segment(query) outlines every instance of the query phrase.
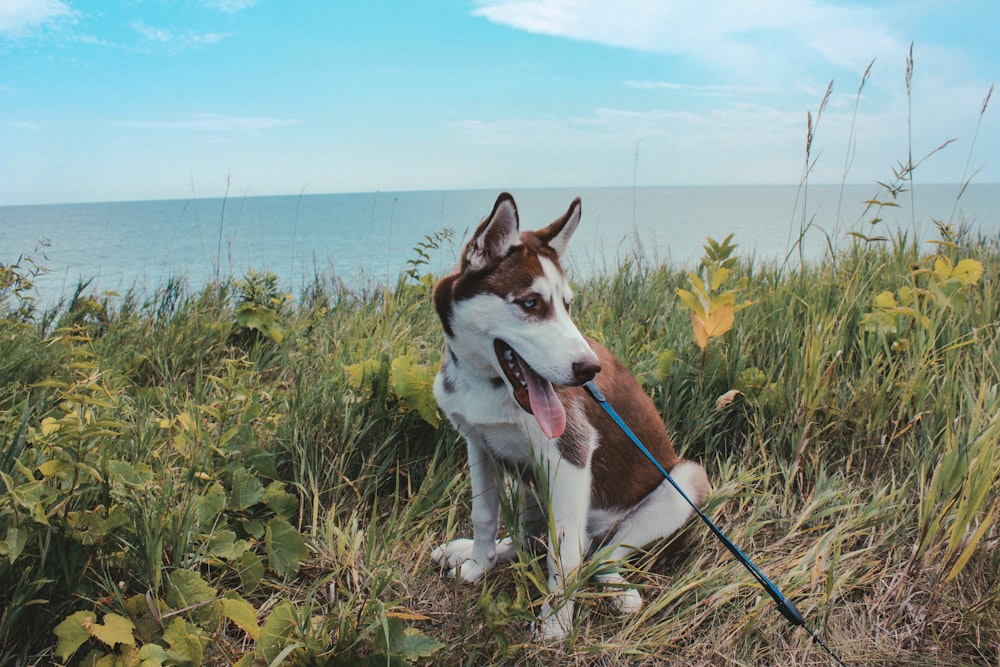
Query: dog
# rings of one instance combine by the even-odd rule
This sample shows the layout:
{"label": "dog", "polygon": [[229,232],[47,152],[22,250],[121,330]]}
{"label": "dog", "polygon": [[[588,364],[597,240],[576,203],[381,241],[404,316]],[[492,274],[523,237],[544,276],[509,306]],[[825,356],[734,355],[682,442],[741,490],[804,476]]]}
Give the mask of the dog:
{"label": "dog", "polygon": [[[433,549],[432,560],[465,583],[478,582],[492,567],[517,557],[514,538],[499,539],[500,489],[504,473],[529,485],[544,474],[545,499],[532,494],[522,498],[520,523],[549,534],[546,545],[550,602],[543,604],[535,632],[543,640],[564,638],[572,629],[573,603],[563,584],[596,550],[611,563],[626,558],[636,550],[683,527],[693,510],[588,395],[582,385],[594,379],[609,401],[689,497],[701,507],[710,487],[703,466],[678,458],[654,404],[624,365],[599,343],[581,334],[570,315],[573,291],[561,264],[581,216],[581,199],[575,199],[564,215],[539,231],[520,231],[518,210],[512,195],[503,192],[463,249],[457,269],[437,282],[432,295],[444,332],[446,350],[432,389],[439,407],[467,442],[472,492],[472,538],[453,540]],[[597,580],[607,587],[614,605],[624,613],[641,610],[642,598],[612,566],[598,570]]]}

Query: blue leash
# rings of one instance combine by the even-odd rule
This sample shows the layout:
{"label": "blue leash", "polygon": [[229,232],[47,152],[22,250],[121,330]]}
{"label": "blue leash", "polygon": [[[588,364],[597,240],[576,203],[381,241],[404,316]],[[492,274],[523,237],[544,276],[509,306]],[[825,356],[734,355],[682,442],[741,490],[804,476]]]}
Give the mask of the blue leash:
{"label": "blue leash", "polygon": [[815,632],[806,625],[802,614],[791,601],[784,596],[778,588],[714,523],[688,496],[660,463],[637,437],[609,403],[593,380],[582,385],[591,396],[649,461],[653,464],[666,480],[693,509],[700,518],[730,552],[755,578],[774,600],[780,613],[793,626],[802,626],[810,635],[839,665],[846,667],[845,663],[822,640]]}

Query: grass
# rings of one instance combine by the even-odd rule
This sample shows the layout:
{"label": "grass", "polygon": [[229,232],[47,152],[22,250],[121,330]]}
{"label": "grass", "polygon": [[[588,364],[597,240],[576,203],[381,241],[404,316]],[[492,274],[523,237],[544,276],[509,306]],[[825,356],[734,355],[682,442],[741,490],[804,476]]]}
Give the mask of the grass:
{"label": "grass", "polygon": [[[254,273],[193,291],[177,278],[152,293],[95,298],[83,284],[69,301],[42,313],[34,306],[32,280],[43,268],[29,258],[0,268],[0,663],[116,665],[720,665],[833,664],[803,630],[788,627],[764,592],[702,525],[695,523],[624,565],[629,581],[642,588],[646,607],[630,618],[614,614],[588,563],[566,583],[578,600],[574,632],[566,644],[542,645],[532,639],[531,624],[546,597],[544,557],[526,552],[473,587],[447,580],[428,559],[433,546],[469,532],[470,491],[462,442],[437,414],[429,388],[444,344],[423,269],[451,236],[442,232],[417,245],[398,284],[354,289],[320,277],[294,302],[280,291],[274,274]],[[714,488],[704,510],[800,608],[809,624],[850,665],[999,665],[1000,657],[1000,241],[939,222],[937,238],[916,238],[917,228],[882,234],[879,213],[913,188],[913,150],[870,202],[871,219],[845,233],[813,229],[803,204],[797,234],[826,233],[829,252],[821,261],[779,264],[741,259],[729,242],[710,242],[696,271],[631,257],[614,270],[580,281],[574,313],[581,330],[603,342],[631,367],[659,408],[683,456],[703,462]],[[815,116],[809,115],[801,201],[816,161],[811,148],[830,90]],[[516,499],[513,488],[502,508],[509,519]],[[854,143],[853,130],[843,176],[847,179]]]}
{"label": "grass", "polygon": [[[462,444],[448,425],[433,426],[420,410],[443,342],[428,294],[432,278],[413,272],[395,286],[358,291],[320,281],[293,305],[264,274],[190,293],[176,280],[148,298],[130,293],[109,303],[81,296],[55,313],[35,314],[13,286],[0,321],[0,471],[4,483],[0,500],[0,654],[5,664],[145,657],[153,664],[456,664],[831,664],[803,631],[787,627],[766,595],[701,525],[693,524],[669,543],[655,545],[628,567],[648,602],[639,616],[620,618],[582,574],[575,633],[567,645],[540,646],[531,639],[530,623],[544,599],[544,563],[530,553],[471,588],[446,580],[427,558],[435,544],[468,531],[469,489]],[[800,607],[808,621],[849,664],[997,664],[1000,641],[1000,397],[999,241],[952,233],[931,246],[903,234],[883,244],[855,239],[835,256],[796,268],[735,261],[728,283],[748,305],[702,354],[692,336],[690,315],[674,292],[687,279],[681,269],[637,260],[580,283],[576,311],[579,325],[629,363],[658,405],[684,456],[703,462],[715,486],[706,511]],[[983,267],[975,281],[948,273],[939,260],[973,259]],[[732,388],[742,393],[721,411],[715,399]],[[898,304],[879,310],[885,292]]]}

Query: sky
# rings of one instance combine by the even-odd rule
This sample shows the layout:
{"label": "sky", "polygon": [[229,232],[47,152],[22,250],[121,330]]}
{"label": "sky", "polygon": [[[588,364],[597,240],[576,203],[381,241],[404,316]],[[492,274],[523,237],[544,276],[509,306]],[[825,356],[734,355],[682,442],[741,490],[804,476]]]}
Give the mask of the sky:
{"label": "sky", "polygon": [[[1000,182],[1000,99],[986,100],[1000,73],[1000,51],[995,40],[1000,4],[994,0],[825,1],[807,0],[408,0],[404,1],[206,0],[0,0],[0,205],[284,194],[487,188],[763,184],[826,183],[888,181],[913,155],[915,183]],[[908,94],[907,61],[912,45],[913,63]]]}

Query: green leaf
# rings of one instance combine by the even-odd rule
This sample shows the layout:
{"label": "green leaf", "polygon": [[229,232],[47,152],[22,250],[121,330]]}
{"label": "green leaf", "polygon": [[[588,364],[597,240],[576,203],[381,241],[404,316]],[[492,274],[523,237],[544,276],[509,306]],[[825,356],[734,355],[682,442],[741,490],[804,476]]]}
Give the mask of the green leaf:
{"label": "green leaf", "polygon": [[245,303],[236,310],[237,322],[242,326],[258,331],[280,344],[284,337],[283,330],[277,322],[277,313],[266,306],[250,303]]}
{"label": "green leaf", "polygon": [[85,611],[80,611],[71,615],[58,624],[54,630],[58,640],[55,653],[64,661],[74,654],[91,636],[89,629],[96,621],[96,617],[93,612]]}
{"label": "green leaf", "polygon": [[227,499],[225,490],[220,483],[214,483],[203,492],[198,498],[196,502],[196,513],[200,525],[204,527],[209,527],[213,525],[219,515],[225,507]]}
{"label": "green leaf", "polygon": [[172,609],[186,609],[190,608],[189,617],[197,623],[212,626],[218,622],[219,606],[216,601],[217,591],[212,587],[196,572],[189,570],[175,570],[168,575],[167,602]]}
{"label": "green leaf", "polygon": [[111,505],[110,510],[106,511],[102,505],[91,511],[67,512],[67,522],[71,529],[73,537],[85,545],[94,545],[102,538],[114,532],[117,528],[129,524],[131,520],[128,514],[122,506],[116,503]]}
{"label": "green leaf", "polygon": [[272,453],[258,446],[246,446],[242,450],[242,463],[251,471],[262,477],[269,479],[276,479],[278,475],[274,457]]}
{"label": "green leaf", "polygon": [[93,624],[90,629],[91,635],[113,649],[117,644],[123,644],[135,647],[135,639],[133,634],[135,626],[129,619],[114,613],[109,613],[104,616],[104,624]]}
{"label": "green leaf", "polygon": [[231,530],[221,530],[212,534],[208,542],[208,547],[209,551],[212,555],[225,560],[234,560],[238,558],[251,547],[250,542],[242,539],[238,540],[235,532]]}
{"label": "green leaf", "polygon": [[149,643],[142,646],[137,653],[137,657],[140,661],[139,667],[162,667],[162,665],[170,660],[170,655],[162,646],[153,643]]}
{"label": "green leaf", "polygon": [[0,555],[7,556],[12,565],[14,562],[23,551],[26,544],[27,534],[28,532],[16,526],[9,526],[5,540],[0,543]]}
{"label": "green leaf", "polygon": [[288,519],[295,515],[299,508],[299,501],[297,497],[284,490],[284,485],[279,482],[272,482],[267,488],[263,501],[278,517]]}
{"label": "green leaf", "polygon": [[233,473],[232,490],[229,504],[232,509],[239,510],[245,510],[263,499],[266,491],[258,478],[242,467],[237,467]]}
{"label": "green leaf", "polygon": [[269,663],[288,645],[294,644],[297,627],[294,607],[290,602],[282,601],[274,607],[261,629],[257,643],[257,647]]}
{"label": "green leaf", "polygon": [[265,535],[265,544],[270,568],[281,576],[292,576],[298,573],[302,561],[307,558],[308,552],[304,538],[292,525],[282,518],[275,518],[268,523]]}
{"label": "green leaf", "polygon": [[250,592],[257,588],[264,575],[264,566],[259,556],[251,551],[245,551],[239,559],[237,573],[240,578],[242,589],[246,592]]}
{"label": "green leaf", "polygon": [[221,600],[223,608],[223,615],[228,618],[245,632],[250,637],[255,640],[260,636],[260,628],[257,623],[257,610],[248,602],[234,592],[229,592]]}
{"label": "green leaf", "polygon": [[197,667],[203,664],[203,650],[202,639],[198,631],[197,627],[180,617],[176,617],[164,631],[163,638],[170,646],[168,653],[172,662],[186,666]]}
{"label": "green leaf", "polygon": [[427,423],[436,428],[440,425],[440,417],[435,399],[433,395],[433,386],[436,370],[420,365],[412,355],[408,354],[393,359],[390,368],[392,386],[397,396],[412,410],[416,410]]}
{"label": "green leaf", "polygon": [[428,636],[413,628],[409,628],[403,631],[402,637],[397,637],[391,647],[392,653],[399,655],[408,660],[425,657],[429,657],[446,646],[445,644],[432,637]]}
{"label": "green leaf", "polygon": [[133,634],[135,627],[130,620],[117,614],[109,613],[104,616],[104,623],[97,623],[95,613],[88,611],[81,611],[73,614],[61,622],[55,629],[58,640],[56,652],[62,660],[66,660],[76,652],[89,638],[93,637],[113,649],[118,643],[135,647],[135,639]]}
{"label": "green leaf", "polygon": [[408,662],[418,658],[431,656],[446,645],[437,640],[411,628],[404,629],[402,619],[392,616],[385,619],[382,631],[376,637],[374,644],[375,650],[393,657],[399,656]]}
{"label": "green leaf", "polygon": [[142,488],[152,480],[152,470],[148,464],[138,463],[134,464],[119,460],[113,460],[107,463],[108,471],[108,480],[111,484],[114,491],[119,494],[128,493],[128,489]]}

